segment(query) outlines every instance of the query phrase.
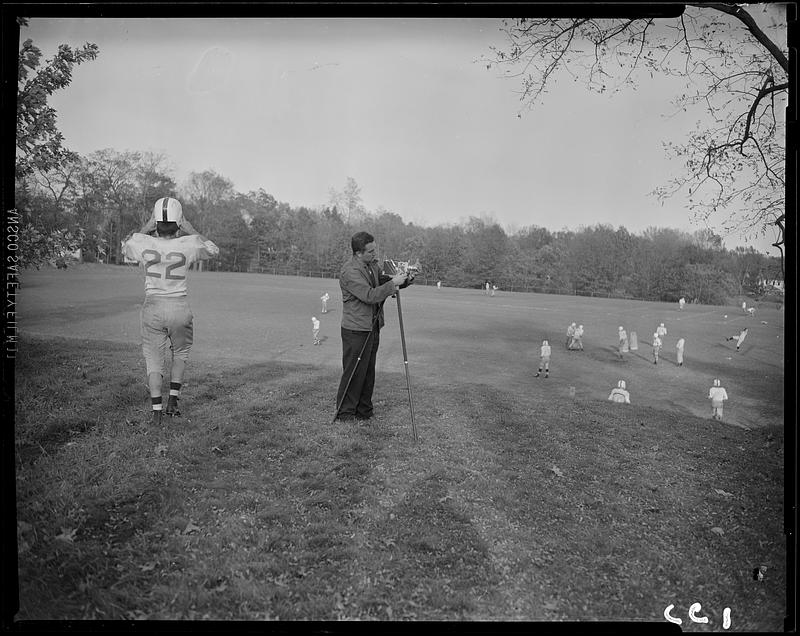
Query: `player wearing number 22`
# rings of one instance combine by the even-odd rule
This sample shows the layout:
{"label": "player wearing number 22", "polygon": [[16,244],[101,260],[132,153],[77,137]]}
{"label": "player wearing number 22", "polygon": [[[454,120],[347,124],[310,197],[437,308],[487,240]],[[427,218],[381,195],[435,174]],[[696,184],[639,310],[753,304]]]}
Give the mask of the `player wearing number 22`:
{"label": "player wearing number 22", "polygon": [[[168,343],[172,354],[169,397],[165,413],[170,416],[179,415],[177,404],[189,352],[193,342],[193,316],[187,297],[187,270],[193,263],[219,255],[219,249],[214,243],[199,235],[183,215],[180,202],[176,198],[164,197],[156,202],[151,217],[138,233],[133,233],[122,243],[124,256],[139,263],[145,274],[145,299],[140,312],[142,341],[152,408],[152,422],[160,425],[162,412],[162,384],[166,350]],[[178,236],[179,229],[184,235]]]}

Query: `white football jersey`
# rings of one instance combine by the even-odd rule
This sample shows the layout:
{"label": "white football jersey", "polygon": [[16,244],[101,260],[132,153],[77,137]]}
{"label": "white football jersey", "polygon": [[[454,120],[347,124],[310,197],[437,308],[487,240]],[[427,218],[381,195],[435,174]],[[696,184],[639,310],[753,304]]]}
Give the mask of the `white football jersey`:
{"label": "white football jersey", "polygon": [[628,391],[624,389],[618,388],[614,388],[611,392],[608,399],[613,402],[618,403],[625,403],[630,404],[630,395]]}
{"label": "white football jersey", "polygon": [[712,400],[712,404],[722,405],[723,400],[728,400],[728,396],[724,387],[710,387],[708,398]]}
{"label": "white football jersey", "polygon": [[187,295],[187,269],[192,263],[215,256],[219,253],[219,249],[213,242],[206,240],[195,234],[176,238],[162,238],[135,232],[123,245],[123,252],[126,258],[138,262],[145,271],[145,295],[175,297]]}
{"label": "white football jersey", "polygon": [[549,357],[551,356],[551,346],[549,345],[542,345],[540,354],[542,358]]}

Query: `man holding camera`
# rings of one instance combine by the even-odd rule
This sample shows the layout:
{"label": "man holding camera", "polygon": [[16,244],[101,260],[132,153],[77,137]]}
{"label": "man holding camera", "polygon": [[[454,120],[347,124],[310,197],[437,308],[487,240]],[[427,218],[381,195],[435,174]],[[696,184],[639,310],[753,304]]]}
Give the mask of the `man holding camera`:
{"label": "man holding camera", "polygon": [[341,331],[343,350],[343,372],[337,395],[337,412],[336,419],[346,421],[357,419],[366,420],[373,416],[372,394],[374,386],[376,357],[379,345],[380,330],[384,323],[383,304],[387,298],[411,284],[413,277],[407,273],[399,273],[391,277],[381,274],[377,262],[375,239],[371,234],[361,231],[351,237],[352,257],[344,266],[340,275],[340,283],[343,305]]}

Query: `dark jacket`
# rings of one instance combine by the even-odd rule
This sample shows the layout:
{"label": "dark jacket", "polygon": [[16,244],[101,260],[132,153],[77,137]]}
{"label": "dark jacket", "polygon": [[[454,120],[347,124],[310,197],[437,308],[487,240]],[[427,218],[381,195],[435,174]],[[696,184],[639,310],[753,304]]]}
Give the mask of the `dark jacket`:
{"label": "dark jacket", "polygon": [[[344,266],[340,275],[340,285],[342,293],[343,308],[341,328],[359,331],[371,331],[373,323],[373,318],[377,313],[377,322],[375,326],[379,329],[384,325],[383,302],[396,292],[396,288],[390,277],[381,274],[376,263],[369,265],[362,262],[357,256],[353,256]],[[374,288],[371,283],[368,268],[372,269],[376,283]]]}

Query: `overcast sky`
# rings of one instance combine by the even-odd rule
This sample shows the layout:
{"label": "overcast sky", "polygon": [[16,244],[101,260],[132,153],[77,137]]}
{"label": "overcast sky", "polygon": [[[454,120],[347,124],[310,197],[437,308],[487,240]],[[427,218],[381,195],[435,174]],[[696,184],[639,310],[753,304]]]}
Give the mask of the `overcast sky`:
{"label": "overcast sky", "polygon": [[[54,19],[34,18],[20,36],[31,37],[49,59],[61,42],[76,46],[88,41],[99,45],[99,58],[75,68],[71,85],[50,97],[68,147],[84,155],[103,148],[161,152],[170,158],[178,184],[192,171],[214,170],[232,181],[237,192],[262,189],[290,205],[314,207],[328,203],[330,189],[343,190],[348,176],[357,180],[367,210],[386,209],[418,224],[458,223],[472,216],[488,215],[510,231],[530,224],[554,230],[607,223],[638,233],[651,225],[695,231],[682,197],[662,203],[648,193],[682,170],[680,163],[666,159],[661,142],[682,142],[703,113],[674,115],[669,101],[680,85],[664,78],[642,80],[639,90],[611,96],[591,93],[565,78],[555,85],[542,106],[520,113],[519,84],[479,61],[504,42],[499,19],[444,18],[436,19],[313,19],[307,18],[249,19]],[[771,235],[751,244],[776,256]],[[726,247],[744,244],[738,236],[727,236]]]}

